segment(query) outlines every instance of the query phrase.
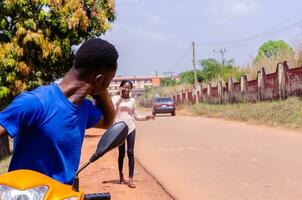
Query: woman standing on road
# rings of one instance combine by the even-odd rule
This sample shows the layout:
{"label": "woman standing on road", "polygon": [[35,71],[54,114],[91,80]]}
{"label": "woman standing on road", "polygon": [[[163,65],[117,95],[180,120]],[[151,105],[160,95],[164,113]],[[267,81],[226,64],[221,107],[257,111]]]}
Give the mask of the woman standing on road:
{"label": "woman standing on road", "polygon": [[[127,80],[123,80],[120,85],[119,89],[119,95],[113,96],[112,99],[115,111],[115,122],[123,121],[128,125],[129,129],[127,140],[127,152],[129,163],[129,181],[128,186],[131,188],[136,188],[135,184],[133,183],[134,167],[134,152],[135,134],[136,132],[135,127],[134,120],[141,121],[145,121],[150,119],[154,119],[154,117],[149,115],[143,116],[138,115],[136,108],[136,103],[134,98],[130,97],[130,93],[133,87],[132,81]],[[119,154],[118,161],[119,171],[120,183],[126,183],[123,175],[123,163],[125,155],[125,143],[119,147]]]}

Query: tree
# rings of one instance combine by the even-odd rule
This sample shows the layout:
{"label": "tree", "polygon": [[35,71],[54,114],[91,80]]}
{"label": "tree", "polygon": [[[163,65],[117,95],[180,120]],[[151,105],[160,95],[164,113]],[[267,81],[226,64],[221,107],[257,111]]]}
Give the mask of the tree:
{"label": "tree", "polygon": [[222,74],[222,65],[217,61],[214,59],[210,58],[208,59],[207,59],[199,61],[200,66],[201,64],[203,74],[205,81],[210,81],[218,76]]}
{"label": "tree", "polygon": [[[199,63],[202,69],[201,70],[197,70],[197,76],[198,82],[205,81],[210,81],[214,78],[218,77],[222,72],[222,65],[217,61],[215,59],[209,58],[210,59],[206,59],[199,61]],[[180,77],[182,82],[187,83],[194,84],[194,72],[192,71],[189,71],[181,73]]]}
{"label": "tree", "polygon": [[171,78],[166,77],[164,78],[160,78],[160,86],[173,86],[177,84],[177,81],[176,80]]}
{"label": "tree", "polygon": [[216,60],[211,58],[207,59],[199,61],[199,62],[202,67],[202,71],[204,75],[204,80],[206,81],[210,81],[214,79],[218,79],[223,80],[227,82],[229,79],[230,78],[234,78],[239,79],[242,74],[243,76],[243,70],[238,67],[234,67],[234,60],[232,59],[225,62],[224,65],[223,65]]}
{"label": "tree", "polygon": [[262,58],[260,57],[265,57],[269,58],[278,56],[278,55],[284,51],[286,51],[294,53],[293,49],[285,42],[283,40],[275,41],[269,40],[261,45],[258,50],[258,54],[257,55],[256,60]]}
{"label": "tree", "polygon": [[94,37],[99,36],[103,33],[110,27],[110,23],[114,21],[115,17],[114,12],[114,0],[16,0],[5,0],[0,2],[0,100],[2,105],[9,102],[15,95],[25,90],[31,89],[43,83],[49,83],[62,76],[70,67],[74,58],[74,53],[71,47],[79,44],[89,37]]}
{"label": "tree", "polygon": [[222,73],[220,77],[226,82],[231,78],[236,78],[234,79],[239,80],[242,75],[244,75],[244,70],[239,67],[235,67],[231,65],[228,65],[224,67]]}
{"label": "tree", "polygon": [[[195,83],[194,72],[192,69],[191,71],[187,71],[180,74],[180,79],[182,83],[186,83],[193,84]],[[200,70],[196,70],[197,75],[197,79],[199,83],[200,82],[204,80],[204,76],[202,71]]]}
{"label": "tree", "polygon": [[[25,90],[29,90],[43,83],[49,83],[62,76],[70,67],[74,58],[74,53],[71,46],[79,44],[89,37],[95,37],[100,35],[110,28],[110,23],[115,20],[114,9],[115,5],[113,0],[1,0],[0,3],[0,110],[17,94]],[[6,136],[1,142],[0,154],[6,151],[8,146],[8,141]]]}

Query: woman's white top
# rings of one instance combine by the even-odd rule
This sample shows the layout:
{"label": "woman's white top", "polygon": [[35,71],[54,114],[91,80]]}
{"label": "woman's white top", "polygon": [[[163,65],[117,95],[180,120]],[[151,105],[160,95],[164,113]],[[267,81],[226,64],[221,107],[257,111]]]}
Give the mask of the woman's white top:
{"label": "woman's white top", "polygon": [[145,120],[145,117],[143,116],[138,115],[136,108],[136,101],[133,97],[125,99],[118,95],[112,97],[112,101],[114,106],[115,114],[115,122],[124,122],[128,125],[129,129],[129,130],[128,134],[132,132],[135,128],[135,125],[134,120],[136,120],[140,121]]}

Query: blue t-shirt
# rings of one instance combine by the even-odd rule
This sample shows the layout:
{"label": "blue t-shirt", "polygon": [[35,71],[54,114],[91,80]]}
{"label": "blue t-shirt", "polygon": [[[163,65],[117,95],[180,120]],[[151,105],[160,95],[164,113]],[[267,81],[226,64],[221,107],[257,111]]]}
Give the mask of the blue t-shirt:
{"label": "blue t-shirt", "polygon": [[26,92],[18,95],[12,103],[4,110],[0,114],[0,124],[8,133],[10,137],[14,138],[14,149],[12,159],[9,167],[9,171],[20,169],[28,169],[40,172],[66,184],[71,184],[75,174],[79,166],[82,145],[84,137],[85,129],[95,126],[100,119],[102,114],[89,100],[84,100],[78,107],[69,101],[56,84],[52,84],[47,86],[42,86],[30,92]]}

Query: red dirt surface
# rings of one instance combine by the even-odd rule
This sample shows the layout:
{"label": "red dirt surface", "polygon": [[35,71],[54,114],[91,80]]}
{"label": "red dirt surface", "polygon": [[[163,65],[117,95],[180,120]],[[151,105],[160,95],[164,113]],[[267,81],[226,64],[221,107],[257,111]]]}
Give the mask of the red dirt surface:
{"label": "red dirt surface", "polygon": [[[173,199],[161,186],[153,177],[148,174],[140,164],[136,160],[135,162],[134,183],[138,186],[134,189],[130,188],[125,184],[119,184],[118,179],[118,166],[117,161],[118,155],[118,151],[119,150],[115,149],[105,155],[94,163],[87,167],[80,175],[80,186],[84,191],[86,193],[91,193],[110,192],[112,200],[123,200],[127,199],[136,200],[171,200]],[[87,161],[94,152],[101,136],[104,132],[97,129],[91,129],[87,130],[82,150],[81,160],[81,164]],[[124,162],[124,174],[127,181],[128,178],[128,159],[126,155]]]}

